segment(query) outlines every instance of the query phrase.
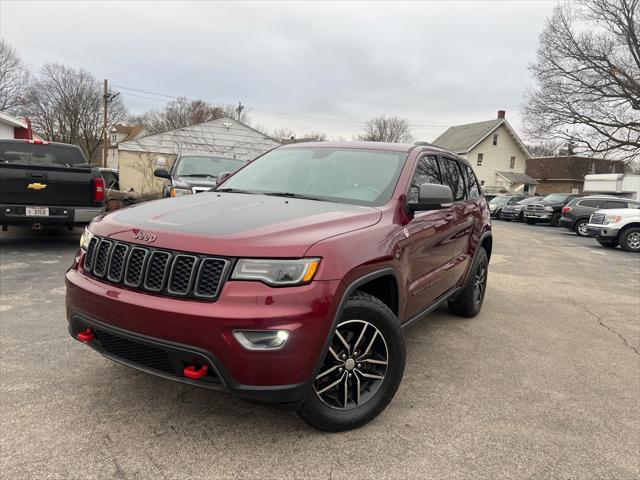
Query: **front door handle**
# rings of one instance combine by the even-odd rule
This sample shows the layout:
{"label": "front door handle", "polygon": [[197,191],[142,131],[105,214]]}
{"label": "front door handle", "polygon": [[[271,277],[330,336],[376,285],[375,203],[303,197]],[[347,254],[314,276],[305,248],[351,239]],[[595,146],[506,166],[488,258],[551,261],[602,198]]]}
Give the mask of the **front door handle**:
{"label": "front door handle", "polygon": [[445,220],[446,222],[450,222],[456,217],[452,214],[448,214],[445,216]]}

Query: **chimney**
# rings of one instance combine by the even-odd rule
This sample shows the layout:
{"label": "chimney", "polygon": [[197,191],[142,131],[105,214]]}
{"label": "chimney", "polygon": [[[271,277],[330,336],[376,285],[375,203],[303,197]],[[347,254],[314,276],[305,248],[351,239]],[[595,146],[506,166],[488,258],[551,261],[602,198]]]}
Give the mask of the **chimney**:
{"label": "chimney", "polygon": [[500,119],[504,119],[506,114],[506,111],[504,110],[498,110],[497,114],[497,118]]}

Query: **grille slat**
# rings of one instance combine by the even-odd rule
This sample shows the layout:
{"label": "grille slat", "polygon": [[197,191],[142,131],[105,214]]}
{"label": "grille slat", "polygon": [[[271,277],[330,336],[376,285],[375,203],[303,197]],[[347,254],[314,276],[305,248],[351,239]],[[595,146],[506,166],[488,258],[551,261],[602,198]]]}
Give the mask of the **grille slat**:
{"label": "grille slat", "polygon": [[600,213],[595,213],[591,215],[589,223],[594,224],[604,224],[606,214]]}
{"label": "grille slat", "polygon": [[86,272],[105,281],[116,284],[122,284],[129,288],[138,289],[171,296],[191,297],[203,300],[215,300],[220,292],[231,265],[231,260],[151,248],[102,238],[94,236],[87,247],[84,262]]}

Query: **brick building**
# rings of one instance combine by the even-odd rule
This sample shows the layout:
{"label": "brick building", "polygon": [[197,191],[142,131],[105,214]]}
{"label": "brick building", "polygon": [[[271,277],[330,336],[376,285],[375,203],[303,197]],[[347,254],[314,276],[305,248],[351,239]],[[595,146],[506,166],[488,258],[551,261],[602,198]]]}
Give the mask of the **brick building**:
{"label": "brick building", "polygon": [[592,158],[573,155],[571,156],[539,157],[529,158],[526,163],[526,174],[538,182],[536,193],[544,194],[565,192],[568,193],[583,193],[585,174],[624,173],[624,163],[619,161],[597,158]]}

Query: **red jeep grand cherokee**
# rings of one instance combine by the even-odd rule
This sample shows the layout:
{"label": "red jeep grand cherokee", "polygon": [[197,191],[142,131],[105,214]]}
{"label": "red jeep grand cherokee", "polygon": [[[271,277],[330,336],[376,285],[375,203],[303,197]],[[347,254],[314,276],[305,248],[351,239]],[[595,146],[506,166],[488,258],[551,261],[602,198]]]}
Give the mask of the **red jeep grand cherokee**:
{"label": "red jeep grand cherokee", "polygon": [[376,417],[393,398],[404,372],[405,356],[403,329],[447,301],[452,313],[468,317],[477,315],[483,302],[492,243],[489,211],[469,163],[453,154],[426,144],[347,143],[301,143],[272,150],[239,170],[213,191],[145,203],[96,218],[84,233],[76,260],[66,275],[69,334],[114,360],[153,374],[199,386],[231,392],[245,399],[295,408],[307,423],[322,430],[335,431],[357,427]]}

